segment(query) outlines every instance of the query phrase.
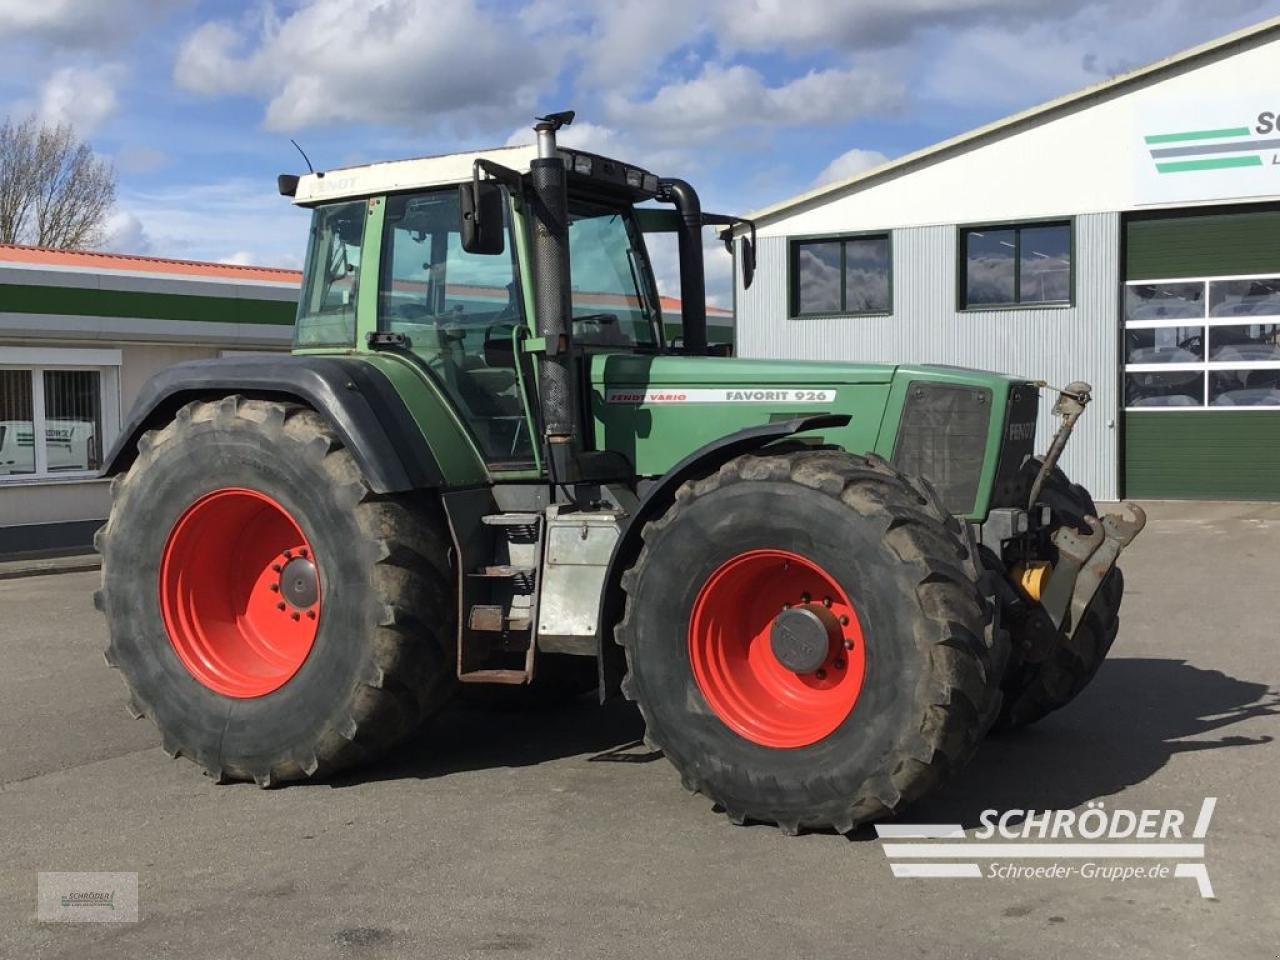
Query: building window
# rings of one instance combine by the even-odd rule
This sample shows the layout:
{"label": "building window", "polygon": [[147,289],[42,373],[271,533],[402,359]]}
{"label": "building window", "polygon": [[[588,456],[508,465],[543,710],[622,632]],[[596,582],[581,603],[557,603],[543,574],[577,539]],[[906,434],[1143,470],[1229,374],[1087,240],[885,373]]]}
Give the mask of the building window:
{"label": "building window", "polygon": [[20,348],[0,348],[0,482],[89,477],[101,470],[105,450],[118,428],[118,351],[76,350],[39,350]]}
{"label": "building window", "polygon": [[792,317],[874,314],[887,314],[892,312],[891,275],[891,242],[888,234],[878,234],[791,241],[792,268],[791,313]]}
{"label": "building window", "polygon": [[1072,298],[1072,228],[1069,222],[967,228],[961,229],[961,248],[963,252],[961,290],[963,310],[993,307],[1054,305],[1069,304]]}
{"label": "building window", "polygon": [[1125,284],[1125,402],[1128,409],[1198,409],[1240,407],[1255,409],[1280,409],[1280,276],[1246,276],[1162,281],[1136,281]]}

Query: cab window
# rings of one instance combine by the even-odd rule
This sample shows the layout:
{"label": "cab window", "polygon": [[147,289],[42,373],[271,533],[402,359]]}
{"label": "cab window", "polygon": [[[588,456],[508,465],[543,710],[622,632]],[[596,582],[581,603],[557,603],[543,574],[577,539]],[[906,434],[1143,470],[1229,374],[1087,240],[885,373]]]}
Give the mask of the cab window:
{"label": "cab window", "polygon": [[629,212],[570,199],[569,243],[575,342],[586,347],[644,348],[657,346],[654,319],[639,231]]}
{"label": "cab window", "polygon": [[520,466],[532,461],[532,448],[511,347],[514,328],[522,322],[510,237],[504,255],[474,255],[462,250],[457,190],[453,189],[388,197],[384,227],[382,275],[379,286],[379,320],[381,329],[404,335],[411,350],[422,358],[450,396],[490,464]]}
{"label": "cab window", "polygon": [[313,214],[295,329],[295,345],[299,347],[349,347],[354,344],[361,249],[366,215],[366,202],[362,200],[318,207]]}

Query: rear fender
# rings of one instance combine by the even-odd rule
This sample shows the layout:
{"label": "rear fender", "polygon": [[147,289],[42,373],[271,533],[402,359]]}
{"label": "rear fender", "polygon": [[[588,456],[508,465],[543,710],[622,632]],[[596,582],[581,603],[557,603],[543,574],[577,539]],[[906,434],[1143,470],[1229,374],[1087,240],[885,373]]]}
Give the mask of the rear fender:
{"label": "rear fender", "polygon": [[179,364],[154,375],[143,387],[120,434],[106,458],[102,476],[111,476],[127,470],[136,457],[139,438],[148,430],[164,426],[187,402],[237,393],[303,403],[327,419],[357,461],[375,493],[392,493],[442,486],[444,477],[435,457],[398,392],[384,374],[370,364],[354,358],[323,356],[263,356],[201,360]]}

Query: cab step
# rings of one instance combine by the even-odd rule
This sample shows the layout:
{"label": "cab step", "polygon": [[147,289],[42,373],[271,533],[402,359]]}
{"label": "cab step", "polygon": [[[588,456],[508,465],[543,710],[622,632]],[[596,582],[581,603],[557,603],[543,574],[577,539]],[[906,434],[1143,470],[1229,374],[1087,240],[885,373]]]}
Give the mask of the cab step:
{"label": "cab step", "polygon": [[542,516],[536,513],[508,512],[509,513],[490,514],[480,517],[483,523],[490,526],[535,526],[541,523]]}

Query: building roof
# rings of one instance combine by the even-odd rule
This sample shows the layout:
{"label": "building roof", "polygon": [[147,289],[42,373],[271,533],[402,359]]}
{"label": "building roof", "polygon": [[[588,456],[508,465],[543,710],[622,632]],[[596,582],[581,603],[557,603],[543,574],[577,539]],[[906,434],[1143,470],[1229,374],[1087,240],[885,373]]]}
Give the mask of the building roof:
{"label": "building roof", "polygon": [[285,283],[297,285],[301,280],[301,271],[274,268],[89,251],[70,251],[18,245],[0,244],[0,264],[15,264],[96,271],[112,271],[172,276],[192,277],[265,283]]}
{"label": "building roof", "polygon": [[[659,298],[662,311],[668,317],[677,317],[681,314],[682,304],[679,298],[664,295]],[[708,303],[706,309],[708,319],[733,317],[734,311]]]}
{"label": "building roof", "polygon": [[1188,66],[1195,62],[1280,32],[1280,16],[1267,20],[1020,112],[1014,114],[838,181],[821,186],[747,214],[748,220],[763,221],[842,193],[853,187],[867,185],[950,154],[959,153],[1013,132],[1018,128],[1045,122],[1068,109],[1117,95],[1127,88],[1146,84],[1162,75]]}

